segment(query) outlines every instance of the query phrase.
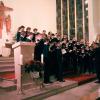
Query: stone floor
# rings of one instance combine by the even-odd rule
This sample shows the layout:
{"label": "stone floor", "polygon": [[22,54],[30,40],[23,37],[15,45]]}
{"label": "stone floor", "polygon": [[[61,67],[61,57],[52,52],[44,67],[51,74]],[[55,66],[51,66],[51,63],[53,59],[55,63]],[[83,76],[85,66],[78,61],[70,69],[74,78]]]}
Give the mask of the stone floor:
{"label": "stone floor", "polygon": [[100,97],[100,84],[98,84],[93,81],[94,82],[91,82],[87,84],[85,84],[81,86],[74,88],[64,92],[57,95],[46,98],[45,100],[96,100],[96,98]]}
{"label": "stone floor", "polygon": [[[18,91],[15,90],[11,91],[7,91],[3,89],[0,88],[0,100],[5,100],[9,98],[9,100],[23,100],[21,99],[28,100],[42,100],[40,99],[45,98],[52,95],[59,93],[63,91],[68,90],[77,86],[78,86],[77,82],[73,81],[71,81],[65,80],[67,81],[62,83],[60,82],[54,82],[53,84],[49,85],[45,85],[45,87],[41,89],[38,87],[34,87],[34,86],[29,89],[23,89],[23,93],[25,94],[18,94]],[[7,84],[4,84],[7,85],[8,84],[9,85],[6,81]],[[3,83],[2,84],[3,86]]]}
{"label": "stone floor", "polygon": [[[45,88],[41,89],[38,88],[40,87],[36,87],[26,90],[22,91],[24,92],[24,94],[20,94],[20,96],[16,90],[11,91],[7,92],[9,91],[5,91],[5,90],[0,88],[0,100],[5,100],[9,98],[9,100],[96,100],[96,98],[100,97],[100,84],[95,83],[95,81],[93,81],[89,83],[79,86],[78,87],[76,82],[69,81],[67,81],[63,83],[57,82],[56,82],[50,85],[45,85]],[[53,95],[55,96],[52,96]]]}
{"label": "stone floor", "polygon": [[[16,83],[15,85],[14,80],[6,80],[0,81],[0,100],[7,100],[5,99],[9,98],[9,100],[37,100],[58,100],[56,99],[61,100],[96,100],[94,99],[85,99],[83,98],[92,97],[89,95],[94,95],[94,97],[97,97],[98,93],[99,84],[97,84],[93,82],[88,83],[84,85],[78,86],[78,82],[77,81],[69,80],[65,80],[67,81],[62,83],[60,82],[56,82],[54,78],[52,76],[51,80],[55,82],[53,84],[45,85],[45,87],[41,89],[40,88],[39,86],[35,86],[35,84],[30,77],[30,76],[25,74],[23,78],[23,83],[22,81],[23,85],[23,93],[25,94],[21,94],[19,95],[17,90],[16,92]],[[75,88],[76,87],[78,88]],[[56,96],[53,96],[54,95]],[[48,99],[45,99],[46,98]]]}

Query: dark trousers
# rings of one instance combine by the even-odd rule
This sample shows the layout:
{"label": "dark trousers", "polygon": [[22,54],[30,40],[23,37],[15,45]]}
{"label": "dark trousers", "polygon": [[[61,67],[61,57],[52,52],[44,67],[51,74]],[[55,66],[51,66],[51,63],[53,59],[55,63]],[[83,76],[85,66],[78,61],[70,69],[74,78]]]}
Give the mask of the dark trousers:
{"label": "dark trousers", "polygon": [[63,68],[62,63],[58,65],[57,72],[57,76],[56,74],[57,77],[58,82],[59,81],[63,81]]}
{"label": "dark trousers", "polygon": [[84,58],[80,58],[79,61],[79,72],[80,74],[84,73],[85,68],[84,65],[85,67],[84,62]]}
{"label": "dark trousers", "polygon": [[100,62],[99,64],[95,63],[96,73],[98,79],[100,82]]}
{"label": "dark trousers", "polygon": [[77,58],[75,57],[74,56],[72,61],[73,67],[74,74],[75,72],[76,74],[78,70],[77,69]]}
{"label": "dark trousers", "polygon": [[50,81],[50,72],[48,63],[48,59],[46,58],[44,58],[44,83],[46,83]]}

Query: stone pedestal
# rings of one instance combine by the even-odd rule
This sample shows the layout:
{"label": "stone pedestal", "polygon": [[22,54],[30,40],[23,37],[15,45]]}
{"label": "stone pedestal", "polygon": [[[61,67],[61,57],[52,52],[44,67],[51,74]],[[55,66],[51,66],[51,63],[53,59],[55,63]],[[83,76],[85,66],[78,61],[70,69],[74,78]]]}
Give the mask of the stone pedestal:
{"label": "stone pedestal", "polygon": [[[32,59],[33,54],[35,45],[35,43],[25,42],[19,42],[15,43],[12,47],[14,50],[14,56],[15,70],[15,77],[17,81],[17,87],[18,93],[22,93],[22,80],[21,76],[22,70],[22,65],[26,62]],[[22,54],[23,58],[22,56],[23,60],[22,58],[23,61],[19,61],[22,59],[20,58]],[[23,62],[23,64],[20,63]]]}
{"label": "stone pedestal", "polygon": [[2,45],[1,49],[2,51],[1,50],[1,55],[4,57],[11,57],[12,56],[13,58],[14,54],[12,47],[13,43],[6,43]]}

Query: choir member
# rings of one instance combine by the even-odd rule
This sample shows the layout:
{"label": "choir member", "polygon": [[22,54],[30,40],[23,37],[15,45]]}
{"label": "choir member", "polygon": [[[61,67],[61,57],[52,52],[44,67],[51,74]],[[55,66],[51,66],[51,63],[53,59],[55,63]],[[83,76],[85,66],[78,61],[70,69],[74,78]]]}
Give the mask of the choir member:
{"label": "choir member", "polygon": [[94,50],[95,54],[94,52],[95,64],[96,72],[98,80],[97,82],[100,83],[100,44],[96,43],[94,44],[95,52]]}
{"label": "choir member", "polygon": [[26,30],[25,34],[26,32],[24,39],[26,41],[28,36],[29,36],[31,32],[31,28],[29,26],[28,28],[27,26]]}
{"label": "choir member", "polygon": [[77,62],[78,58],[77,53],[77,49],[74,45],[72,53],[72,60],[73,70],[76,75],[77,72]]}
{"label": "choir member", "polygon": [[16,34],[16,41],[19,42],[21,38],[21,34],[24,32],[25,27],[23,25],[19,27]]}
{"label": "choir member", "polygon": [[34,54],[34,60],[35,60],[38,61],[36,60],[41,61],[41,54],[43,54],[44,42],[44,40],[42,39],[37,42],[39,43],[36,43]]}
{"label": "choir member", "polygon": [[49,40],[47,38],[44,43],[43,56],[44,54],[44,82],[45,84],[52,83],[50,80],[50,72],[49,59],[48,60],[49,56],[48,58],[49,54]]}
{"label": "choir member", "polygon": [[26,40],[26,34],[24,30],[22,33],[21,31],[20,40],[20,41],[25,42]]}
{"label": "choir member", "polygon": [[58,40],[56,44],[56,49],[57,63],[57,67],[56,71],[57,75],[57,80],[60,82],[65,82],[63,79],[63,66],[62,62],[63,64],[62,59],[61,45],[61,44],[59,40]]}
{"label": "choir member", "polygon": [[94,64],[94,50],[92,46],[90,46],[90,64],[91,72],[94,73],[96,72]]}
{"label": "choir member", "polygon": [[[84,61],[85,72],[84,73],[88,71],[88,73],[91,73],[91,69],[90,60],[90,51],[89,46],[86,46],[85,51],[85,63]],[[92,63],[92,62],[91,61],[91,63]]]}
{"label": "choir member", "polygon": [[30,34],[29,32],[26,38],[26,42],[32,42],[33,35],[34,34],[30,32]]}
{"label": "choir member", "polygon": [[62,65],[64,70],[63,71],[65,70],[66,71],[68,67],[67,61],[69,61],[65,58],[67,58],[66,55],[67,57],[66,45],[65,43],[62,43],[62,49],[61,47],[62,55]]}
{"label": "choir member", "polygon": [[40,34],[39,33],[37,28],[34,28],[33,31],[33,35],[32,40],[34,43],[36,39],[36,35]]}
{"label": "choir member", "polygon": [[42,33],[42,38],[45,39],[47,38],[46,30],[43,30]]}
{"label": "choir member", "polygon": [[57,71],[56,68],[57,70],[57,61],[56,48],[55,41],[51,41],[53,42],[50,42],[49,52],[48,57],[49,61],[50,75],[55,75],[56,77],[57,73],[56,75]]}
{"label": "choir member", "polygon": [[79,70],[80,68],[80,73],[83,74],[85,69],[85,64],[84,66],[85,62],[85,49],[83,48],[81,48],[79,56],[79,68],[80,66]]}

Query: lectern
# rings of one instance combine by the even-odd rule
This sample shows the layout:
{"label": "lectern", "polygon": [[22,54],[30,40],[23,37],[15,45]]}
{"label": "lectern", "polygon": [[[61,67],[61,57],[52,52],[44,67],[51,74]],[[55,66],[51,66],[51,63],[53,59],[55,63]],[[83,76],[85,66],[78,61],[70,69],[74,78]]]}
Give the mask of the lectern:
{"label": "lectern", "polygon": [[12,47],[14,50],[14,56],[15,70],[15,78],[17,82],[17,90],[19,94],[22,93],[22,77],[21,79],[22,68],[23,66],[22,65],[28,61],[33,59],[31,58],[35,55],[33,55],[34,51],[35,43],[27,42],[18,42],[14,44],[13,43]]}

